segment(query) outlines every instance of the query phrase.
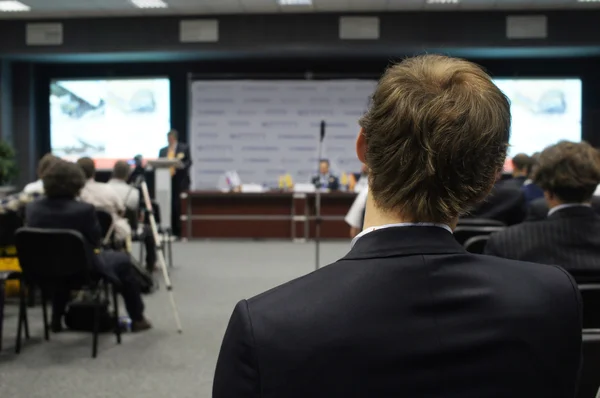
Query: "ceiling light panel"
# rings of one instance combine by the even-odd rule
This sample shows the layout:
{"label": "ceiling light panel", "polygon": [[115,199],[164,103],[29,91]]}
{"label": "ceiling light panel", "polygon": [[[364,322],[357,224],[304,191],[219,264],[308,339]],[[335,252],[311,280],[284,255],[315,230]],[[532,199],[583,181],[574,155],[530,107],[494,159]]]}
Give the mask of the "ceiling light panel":
{"label": "ceiling light panel", "polygon": [[284,6],[311,6],[312,4],[312,0],[278,0],[279,5]]}
{"label": "ceiling light panel", "polygon": [[9,1],[0,1],[0,12],[27,12],[31,10],[29,6],[18,1],[11,0]]}
{"label": "ceiling light panel", "polygon": [[162,0],[130,0],[133,5],[139,8],[150,9],[152,9],[167,8],[168,6],[166,2]]}

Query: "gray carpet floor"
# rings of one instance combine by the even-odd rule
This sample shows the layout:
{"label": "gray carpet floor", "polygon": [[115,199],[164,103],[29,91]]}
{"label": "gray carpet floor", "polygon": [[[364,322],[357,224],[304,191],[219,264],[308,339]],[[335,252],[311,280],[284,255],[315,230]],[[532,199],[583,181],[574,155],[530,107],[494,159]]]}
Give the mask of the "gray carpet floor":
{"label": "gray carpet floor", "polygon": [[[51,336],[51,341],[45,343],[43,336],[41,310],[39,306],[30,310],[29,315],[32,339],[26,342],[20,355],[14,355],[14,340],[16,332],[16,305],[7,303],[4,328],[3,349],[0,353],[0,393],[3,397],[20,398],[56,397],[85,398],[155,397],[200,398],[210,397],[216,360],[221,342],[231,311],[238,300],[250,297],[265,290],[312,271],[315,263],[315,245],[310,243],[266,242],[188,242],[174,244],[174,257],[175,267],[171,272],[175,295],[183,325],[183,334],[177,334],[168,296],[161,279],[161,290],[145,298],[147,315],[155,327],[146,333],[124,335],[123,345],[117,346],[113,335],[105,334],[100,338],[98,359],[91,359],[91,334],[69,332]],[[349,241],[321,244],[321,264],[333,262],[344,255],[349,247]]]}

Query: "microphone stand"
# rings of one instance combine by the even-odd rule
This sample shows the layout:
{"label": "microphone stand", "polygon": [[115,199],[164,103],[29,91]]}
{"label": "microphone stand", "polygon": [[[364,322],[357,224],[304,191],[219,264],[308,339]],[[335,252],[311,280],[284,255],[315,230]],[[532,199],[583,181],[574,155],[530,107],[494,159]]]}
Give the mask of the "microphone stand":
{"label": "microphone stand", "polygon": [[[321,190],[322,188],[321,183],[319,180],[317,187],[315,198],[315,211],[316,215],[315,222],[315,270],[318,270],[320,267],[320,247],[321,213]],[[317,167],[318,173],[316,174],[320,177],[320,165],[322,157],[322,147],[325,134],[326,122],[323,120],[320,125],[320,134],[318,146],[318,169]]]}

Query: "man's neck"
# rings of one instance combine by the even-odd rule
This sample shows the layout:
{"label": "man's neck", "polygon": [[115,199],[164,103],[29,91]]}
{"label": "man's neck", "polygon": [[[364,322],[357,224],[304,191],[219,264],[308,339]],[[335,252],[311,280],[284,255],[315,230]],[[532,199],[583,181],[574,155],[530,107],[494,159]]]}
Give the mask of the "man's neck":
{"label": "man's neck", "polygon": [[[385,212],[375,206],[375,203],[371,191],[369,191],[366,204],[364,224],[363,230],[364,229],[385,225],[405,223],[414,223],[425,222],[432,223],[432,221],[424,221],[416,220],[410,217],[397,213]],[[458,217],[447,224],[454,231],[458,221]]]}

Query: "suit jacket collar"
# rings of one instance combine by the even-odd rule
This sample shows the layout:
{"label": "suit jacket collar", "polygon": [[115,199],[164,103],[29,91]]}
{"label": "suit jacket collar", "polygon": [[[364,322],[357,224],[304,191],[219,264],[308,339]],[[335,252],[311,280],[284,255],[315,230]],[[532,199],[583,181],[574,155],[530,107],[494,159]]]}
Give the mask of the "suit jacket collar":
{"label": "suit jacket collar", "polygon": [[463,247],[456,240],[453,235],[446,230],[435,226],[429,227],[421,226],[409,227],[393,227],[375,230],[363,236],[358,240],[344,259],[357,259],[380,258],[419,254],[439,254],[466,253]]}
{"label": "suit jacket collar", "polygon": [[555,219],[580,218],[595,218],[596,216],[594,209],[589,206],[575,206],[571,207],[560,209],[548,216],[548,219],[552,220]]}

